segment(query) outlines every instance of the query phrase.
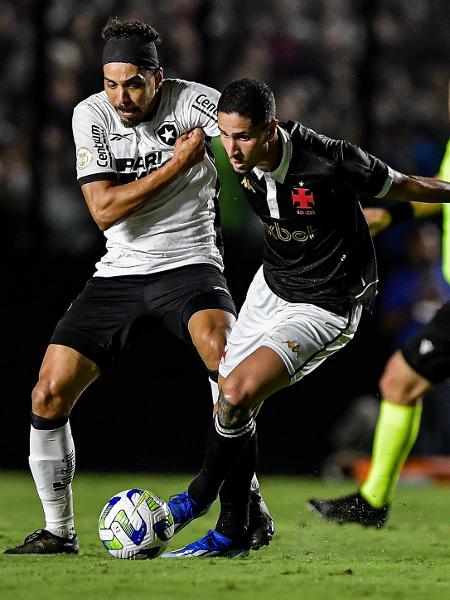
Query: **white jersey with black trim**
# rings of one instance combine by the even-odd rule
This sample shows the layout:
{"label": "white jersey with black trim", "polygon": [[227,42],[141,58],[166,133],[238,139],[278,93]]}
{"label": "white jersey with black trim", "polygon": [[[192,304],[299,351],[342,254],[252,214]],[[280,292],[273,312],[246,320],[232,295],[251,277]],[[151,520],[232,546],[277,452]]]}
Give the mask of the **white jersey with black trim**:
{"label": "white jersey with black trim", "polygon": [[[75,107],[73,117],[73,130],[77,160],[77,178],[80,185],[93,181],[110,180],[119,184],[133,181],[157,169],[171,158],[177,137],[195,127],[202,127],[207,137],[219,136],[217,124],[217,102],[220,94],[215,90],[197,83],[173,79],[165,79],[160,89],[158,103],[149,119],[133,127],[124,127],[104,91],[90,96]],[[211,158],[207,154],[204,160],[177,178],[138,211],[118,222],[104,232],[107,252],[96,265],[95,275],[105,277],[156,272],[196,263],[210,263],[223,270],[222,258],[216,243],[216,234],[214,225],[217,173]]]}

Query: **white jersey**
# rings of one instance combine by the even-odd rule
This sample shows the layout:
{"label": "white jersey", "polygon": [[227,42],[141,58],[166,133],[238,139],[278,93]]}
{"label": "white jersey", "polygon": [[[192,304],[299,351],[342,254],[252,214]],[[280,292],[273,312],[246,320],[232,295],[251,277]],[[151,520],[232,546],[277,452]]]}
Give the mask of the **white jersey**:
{"label": "white jersey", "polygon": [[[131,182],[157,169],[172,157],[174,144],[178,136],[195,127],[202,127],[208,137],[220,135],[217,125],[217,102],[220,94],[212,88],[189,81],[167,79],[162,83],[157,104],[149,120],[132,127],[124,127],[104,91],[90,96],[75,107],[73,117],[73,133],[76,147],[77,165],[77,178],[80,185],[93,181],[110,180],[121,184]],[[116,223],[105,232],[107,252],[96,265],[95,275],[105,277],[156,272],[196,263],[210,263],[223,270],[222,257],[216,244],[215,219],[215,205],[217,193],[217,172],[211,159],[207,154],[204,160],[177,178],[138,211]]]}

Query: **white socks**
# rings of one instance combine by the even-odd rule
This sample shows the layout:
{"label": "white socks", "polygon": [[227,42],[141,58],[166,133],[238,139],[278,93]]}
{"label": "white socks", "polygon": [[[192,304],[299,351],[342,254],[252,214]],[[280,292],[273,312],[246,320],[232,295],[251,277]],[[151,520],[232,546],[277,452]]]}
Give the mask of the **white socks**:
{"label": "white socks", "polygon": [[72,482],[75,469],[75,449],[69,422],[57,429],[47,430],[36,429],[31,425],[30,440],[30,449],[29,464],[44,511],[46,524],[45,529],[56,535],[63,537],[72,537],[75,533],[71,482]]}
{"label": "white socks", "polygon": [[218,383],[215,381],[210,377],[209,376],[209,381],[211,389],[212,400],[214,406],[217,404],[219,395],[219,390]]}

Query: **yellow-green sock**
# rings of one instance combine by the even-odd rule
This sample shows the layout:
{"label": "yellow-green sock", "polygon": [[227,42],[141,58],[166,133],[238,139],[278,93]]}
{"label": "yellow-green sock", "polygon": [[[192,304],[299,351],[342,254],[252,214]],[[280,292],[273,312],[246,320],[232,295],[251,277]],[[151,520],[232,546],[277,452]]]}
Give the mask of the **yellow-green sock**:
{"label": "yellow-green sock", "polygon": [[403,465],[416,440],[420,425],[422,406],[421,401],[413,406],[405,406],[382,400],[380,407],[380,411],[374,437],[371,467],[367,478],[361,487],[361,494],[374,508],[380,508],[391,501]]}

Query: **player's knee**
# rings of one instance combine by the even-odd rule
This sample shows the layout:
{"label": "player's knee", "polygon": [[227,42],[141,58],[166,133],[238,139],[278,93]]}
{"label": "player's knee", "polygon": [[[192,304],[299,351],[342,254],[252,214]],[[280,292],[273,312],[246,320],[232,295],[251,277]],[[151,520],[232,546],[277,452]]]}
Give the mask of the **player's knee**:
{"label": "player's knee", "polygon": [[414,404],[416,399],[411,396],[409,380],[405,374],[396,370],[392,363],[388,363],[379,381],[379,386],[382,398],[395,404],[408,405]]}
{"label": "player's knee", "polygon": [[41,377],[32,391],[32,412],[37,415],[49,419],[59,419],[68,416],[70,409],[70,405],[65,398],[60,385],[55,381],[49,378]]}
{"label": "player's knee", "polygon": [[197,349],[206,367],[210,371],[216,371],[219,366],[220,360],[224,352],[226,343],[226,336],[224,331],[217,331],[213,332],[205,332],[202,334],[197,342]]}
{"label": "player's knee", "polygon": [[221,425],[226,428],[232,429],[239,428],[250,420],[252,413],[245,405],[241,404],[224,406],[219,397],[218,410],[218,417]]}
{"label": "player's knee", "polygon": [[237,427],[248,421],[252,417],[253,411],[253,406],[252,399],[244,387],[240,382],[233,379],[233,377],[229,377],[223,381],[219,396],[219,407],[218,407],[220,422],[226,427]]}
{"label": "player's knee", "polygon": [[245,389],[241,382],[237,380],[231,375],[223,380],[220,392],[220,396],[229,404],[233,406],[238,406],[244,404],[247,396]]}

